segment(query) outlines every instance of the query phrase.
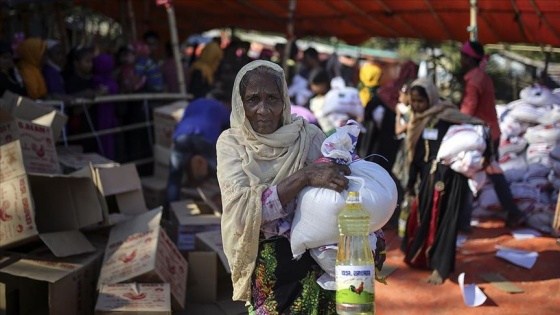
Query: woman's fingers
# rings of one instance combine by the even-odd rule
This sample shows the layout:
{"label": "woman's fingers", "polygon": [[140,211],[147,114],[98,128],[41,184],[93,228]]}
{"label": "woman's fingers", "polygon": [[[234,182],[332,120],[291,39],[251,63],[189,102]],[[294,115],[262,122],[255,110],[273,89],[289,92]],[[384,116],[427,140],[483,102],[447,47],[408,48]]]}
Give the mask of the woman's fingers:
{"label": "woman's fingers", "polygon": [[347,175],[345,176],[351,175],[351,171],[348,165],[338,165],[339,170],[345,175]]}

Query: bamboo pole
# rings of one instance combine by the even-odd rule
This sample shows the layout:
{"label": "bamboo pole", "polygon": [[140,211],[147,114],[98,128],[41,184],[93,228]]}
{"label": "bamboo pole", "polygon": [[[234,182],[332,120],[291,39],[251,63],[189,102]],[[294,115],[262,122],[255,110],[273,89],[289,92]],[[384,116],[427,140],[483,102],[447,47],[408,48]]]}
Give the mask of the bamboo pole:
{"label": "bamboo pole", "polygon": [[470,0],[470,25],[468,28],[468,30],[470,34],[470,40],[473,41],[477,41],[478,39],[478,34],[477,13],[477,0]]}
{"label": "bamboo pole", "polygon": [[179,45],[176,20],[175,17],[175,13],[173,5],[167,4],[165,6],[168,16],[169,25],[170,29],[171,41],[172,48],[175,64],[177,70],[177,74],[179,89],[180,94],[186,94],[186,85],[184,75],[183,67],[179,50]]}
{"label": "bamboo pole", "polygon": [[560,199],[559,197],[556,206],[554,218],[552,225],[553,230],[556,235],[560,236]]}
{"label": "bamboo pole", "polygon": [[282,63],[282,67],[287,80],[288,78],[288,61],[290,57],[291,52],[291,48],[294,40],[294,19],[296,4],[297,0],[290,0],[289,7],[288,15],[287,34],[287,43],[284,49],[284,57]]}
{"label": "bamboo pole", "polygon": [[127,2],[128,10],[128,16],[130,24],[131,38],[132,41],[135,41],[137,39],[136,20],[135,22],[134,8],[132,2],[132,0],[128,0]]}
{"label": "bamboo pole", "polygon": [[136,93],[134,94],[122,94],[101,96],[97,96],[92,99],[76,99],[71,105],[91,104],[111,102],[124,102],[146,100],[187,100],[187,94],[173,93]]}

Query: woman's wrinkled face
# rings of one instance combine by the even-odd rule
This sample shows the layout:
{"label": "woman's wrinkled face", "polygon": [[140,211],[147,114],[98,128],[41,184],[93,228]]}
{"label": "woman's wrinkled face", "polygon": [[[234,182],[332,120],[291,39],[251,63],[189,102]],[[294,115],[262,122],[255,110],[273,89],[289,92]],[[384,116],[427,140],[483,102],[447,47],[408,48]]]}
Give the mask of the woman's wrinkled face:
{"label": "woman's wrinkled face", "polygon": [[261,134],[269,134],[274,132],[281,126],[284,106],[281,92],[277,84],[272,75],[266,74],[254,74],[249,80],[244,95],[241,95],[242,100],[246,117],[249,121],[254,131]]}
{"label": "woman's wrinkled face", "polygon": [[413,90],[410,93],[410,104],[414,112],[418,113],[422,113],[423,112],[429,108],[429,100],[418,92],[419,91]]}

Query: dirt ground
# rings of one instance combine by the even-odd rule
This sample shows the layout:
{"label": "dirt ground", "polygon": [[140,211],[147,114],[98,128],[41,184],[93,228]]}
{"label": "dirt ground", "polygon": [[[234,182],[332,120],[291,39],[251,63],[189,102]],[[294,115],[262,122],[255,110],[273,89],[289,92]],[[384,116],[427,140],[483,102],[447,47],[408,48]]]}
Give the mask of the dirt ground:
{"label": "dirt ground", "polygon": [[[473,233],[467,236],[467,240],[457,251],[456,271],[440,286],[433,286],[422,281],[432,273],[427,270],[411,269],[402,262],[403,256],[399,249],[400,242],[395,229],[388,227],[384,229],[387,237],[388,250],[386,268],[395,267],[398,268],[388,276],[388,286],[376,284],[376,299],[377,315],[386,315],[412,314],[416,315],[431,314],[460,314],[464,315],[477,314],[491,315],[506,314],[516,315],[535,314],[544,315],[560,314],[560,245],[554,237],[540,237],[519,241],[511,237],[511,230],[503,226],[503,222],[490,220],[481,223],[473,229]],[[219,302],[210,304],[189,304],[186,311],[176,314],[189,315],[197,315],[246,314],[243,304],[230,301],[225,295]],[[535,265],[529,270],[517,266],[495,256],[497,245],[538,252],[539,256]],[[470,308],[464,304],[457,280],[458,274],[465,272],[465,284],[475,283],[487,296],[486,302],[478,307]],[[477,275],[491,272],[499,273],[524,291],[523,293],[508,293],[499,289]]]}

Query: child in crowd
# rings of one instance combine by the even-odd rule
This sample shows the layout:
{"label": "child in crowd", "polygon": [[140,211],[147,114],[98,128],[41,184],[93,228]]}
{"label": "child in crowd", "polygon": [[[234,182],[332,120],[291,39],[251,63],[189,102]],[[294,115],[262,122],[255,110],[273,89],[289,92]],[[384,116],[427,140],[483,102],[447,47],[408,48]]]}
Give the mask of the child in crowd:
{"label": "child in crowd", "polygon": [[136,56],[134,48],[130,45],[127,45],[120,48],[117,54],[117,59],[119,64],[119,68],[116,75],[120,93],[131,93],[139,91],[145,84],[146,80],[146,76],[137,74],[135,68],[135,62]]}

